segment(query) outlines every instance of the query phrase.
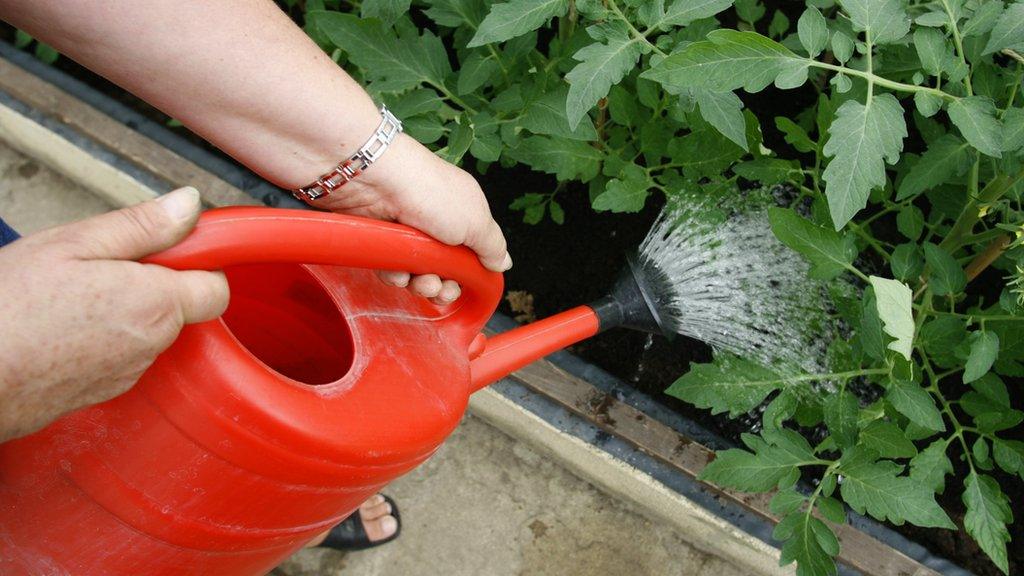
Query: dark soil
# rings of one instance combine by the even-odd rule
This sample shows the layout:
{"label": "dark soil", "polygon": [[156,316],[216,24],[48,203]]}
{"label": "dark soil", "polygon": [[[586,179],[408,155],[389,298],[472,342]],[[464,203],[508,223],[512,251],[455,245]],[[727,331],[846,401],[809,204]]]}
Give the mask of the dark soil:
{"label": "dark soil", "polygon": [[[556,198],[566,211],[565,224],[559,225],[547,219],[536,225],[522,223],[522,214],[507,207],[517,196],[529,192],[549,192],[557,185],[552,177],[520,168],[506,170],[493,165],[487,173],[478,175],[494,212],[506,235],[515,265],[506,275],[506,290],[519,292],[515,309],[505,300],[499,310],[511,316],[523,315],[522,300],[532,296],[532,314],[540,318],[602,297],[625,262],[625,256],[636,249],[660,209],[660,201],[650,201],[643,213],[627,215],[596,213],[590,208],[586,187],[569,184]],[[671,342],[624,330],[612,330],[575,346],[570,350],[638,388],[672,409],[733,441],[749,429],[748,423],[712,415],[664,394],[663,390],[688,369],[691,362],[705,362],[711,359],[710,349],[704,343],[681,337]],[[938,554],[981,576],[1001,574],[963,531],[928,530],[906,525],[894,528]],[[158,122],[167,123],[168,116],[62,56],[55,66]],[[769,91],[756,98],[743,94],[745,102],[762,118],[793,115],[814,102],[814,90],[787,92],[784,97]],[[1024,572],[1024,514],[1018,512],[1011,530],[1010,559],[1011,574]],[[946,494],[938,498],[955,522],[961,526],[964,512],[959,479],[948,478]],[[987,473],[995,476],[1014,504],[1024,502],[1024,482],[995,471]],[[783,139],[770,122],[762,122],[767,146],[780,147]],[[174,132],[222,157],[221,153],[184,128],[171,127]],[[963,478],[967,468],[952,451],[957,478]],[[0,22],[0,39],[10,41],[14,35],[11,28]],[[1016,398],[1017,404],[1024,404],[1024,398]]]}

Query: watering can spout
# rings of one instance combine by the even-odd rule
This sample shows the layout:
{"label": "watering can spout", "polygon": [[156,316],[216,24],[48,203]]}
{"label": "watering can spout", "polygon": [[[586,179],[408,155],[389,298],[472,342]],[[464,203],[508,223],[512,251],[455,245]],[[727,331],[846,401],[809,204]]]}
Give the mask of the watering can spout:
{"label": "watering can spout", "polygon": [[471,353],[472,390],[476,391],[549,354],[577,343],[610,328],[618,326],[669,337],[673,335],[664,313],[664,299],[667,292],[662,285],[664,279],[657,271],[648,269],[631,256],[609,294],[589,305],[580,306],[475,343]]}

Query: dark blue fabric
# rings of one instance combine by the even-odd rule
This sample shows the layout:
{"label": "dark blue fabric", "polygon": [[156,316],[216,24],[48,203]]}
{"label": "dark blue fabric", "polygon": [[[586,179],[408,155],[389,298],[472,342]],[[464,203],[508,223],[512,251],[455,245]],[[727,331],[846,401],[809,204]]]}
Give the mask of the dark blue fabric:
{"label": "dark blue fabric", "polygon": [[20,237],[18,233],[11,228],[0,218],[0,247],[16,240]]}

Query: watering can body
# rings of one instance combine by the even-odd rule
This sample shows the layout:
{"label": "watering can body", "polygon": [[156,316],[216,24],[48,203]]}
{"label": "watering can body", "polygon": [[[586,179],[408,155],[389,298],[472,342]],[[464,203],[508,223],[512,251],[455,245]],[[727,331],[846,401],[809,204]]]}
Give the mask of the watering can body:
{"label": "watering can body", "polygon": [[[363,219],[298,211],[240,208],[208,212],[186,242],[150,260],[179,269],[225,269],[232,301],[222,319],[186,327],[130,391],[110,401],[69,414],[38,433],[0,445],[0,574],[252,575],[265,573],[317,535],[337,524],[380,488],[429,458],[460,421],[471,393],[517,367],[599,330],[595,314],[585,306],[487,342],[479,332],[501,297],[501,276],[483,269],[469,250],[443,245],[405,227]],[[371,268],[437,273],[461,281],[465,295],[454,306],[438,307],[405,291],[383,286]]]}

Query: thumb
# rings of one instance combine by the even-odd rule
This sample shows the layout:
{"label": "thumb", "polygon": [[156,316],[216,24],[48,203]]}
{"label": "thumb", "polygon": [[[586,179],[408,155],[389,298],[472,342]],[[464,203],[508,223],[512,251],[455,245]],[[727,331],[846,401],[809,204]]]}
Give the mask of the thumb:
{"label": "thumb", "polygon": [[185,237],[194,227],[201,209],[200,197],[197,189],[186,187],[174,191],[153,200],[101,215],[69,225],[59,232],[58,237],[63,237],[71,247],[74,256],[85,259],[136,260],[173,246]]}
{"label": "thumb", "polygon": [[229,288],[224,274],[220,272],[194,271],[172,271],[168,269],[160,269],[160,273],[165,274],[167,279],[161,279],[161,283],[167,291],[167,295],[179,308],[183,323],[188,324],[212,320],[222,315],[226,309],[229,301]]}

